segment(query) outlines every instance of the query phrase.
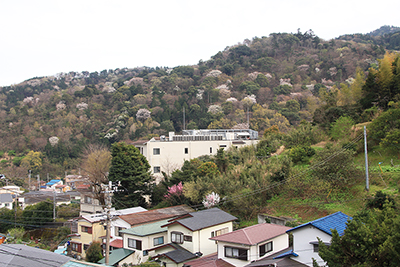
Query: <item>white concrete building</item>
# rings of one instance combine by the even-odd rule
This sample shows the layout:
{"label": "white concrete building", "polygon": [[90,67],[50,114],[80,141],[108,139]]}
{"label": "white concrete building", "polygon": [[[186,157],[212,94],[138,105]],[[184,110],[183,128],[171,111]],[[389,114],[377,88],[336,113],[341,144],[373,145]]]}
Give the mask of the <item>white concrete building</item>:
{"label": "white concrete building", "polygon": [[205,130],[183,130],[183,135],[177,135],[173,132],[170,132],[168,137],[162,136],[145,141],[138,141],[133,143],[147,159],[151,167],[151,172],[157,178],[162,177],[161,172],[170,174],[175,170],[181,168],[185,160],[190,160],[205,155],[215,155],[218,149],[223,148],[227,149],[233,147],[239,148],[245,146],[252,145],[256,145],[258,141],[258,132],[250,129],[227,129],[223,130],[213,129]]}

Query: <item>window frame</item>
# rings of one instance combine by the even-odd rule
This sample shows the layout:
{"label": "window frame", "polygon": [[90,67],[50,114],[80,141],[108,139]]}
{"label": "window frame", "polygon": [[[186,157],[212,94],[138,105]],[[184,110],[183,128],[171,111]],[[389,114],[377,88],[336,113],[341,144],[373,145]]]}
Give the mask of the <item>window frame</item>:
{"label": "window frame", "polygon": [[153,169],[153,173],[161,173],[161,167],[159,166],[154,166]]}
{"label": "window frame", "polygon": [[248,249],[239,248],[228,246],[224,246],[224,256],[227,258],[232,258],[242,260],[248,261]]}
{"label": "window frame", "polygon": [[[174,243],[179,244],[183,244],[184,240],[184,236],[182,232],[178,232],[175,231],[171,232],[171,242]],[[180,236],[179,237],[179,238],[176,237]]]}
{"label": "window frame", "polygon": [[[271,241],[269,242],[268,242],[264,244],[259,246],[259,256],[262,257],[268,253],[272,251],[273,251],[273,242]],[[269,249],[267,248],[270,247]]]}
{"label": "window frame", "polygon": [[153,148],[153,155],[160,155],[160,151],[161,153],[160,149],[161,148]]}
{"label": "window frame", "polygon": [[[153,246],[156,246],[164,244],[164,236],[159,237],[153,238]],[[156,240],[158,240],[157,244],[156,245]],[[159,242],[160,238],[161,240],[163,241]]]}
{"label": "window frame", "polygon": [[129,248],[133,248],[138,250],[142,250],[142,241],[140,240],[135,239],[131,238],[128,238],[127,240],[128,246]]}
{"label": "window frame", "polygon": [[184,154],[189,154],[189,148],[185,147],[184,150]]}
{"label": "window frame", "polygon": [[92,234],[92,227],[88,226],[81,225],[81,232],[85,233]]}

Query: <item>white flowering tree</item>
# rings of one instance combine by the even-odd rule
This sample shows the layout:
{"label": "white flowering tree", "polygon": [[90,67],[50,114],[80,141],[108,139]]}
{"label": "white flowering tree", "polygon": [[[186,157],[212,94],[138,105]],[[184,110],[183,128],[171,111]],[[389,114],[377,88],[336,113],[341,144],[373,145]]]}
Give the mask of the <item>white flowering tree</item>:
{"label": "white flowering tree", "polygon": [[76,106],[76,108],[80,110],[84,110],[88,108],[88,104],[84,102],[80,102],[82,103],[78,103]]}
{"label": "white flowering tree", "polygon": [[220,112],[222,112],[222,110],[221,106],[217,105],[210,105],[208,109],[208,112],[212,114],[216,114]]}
{"label": "white flowering tree", "polygon": [[139,109],[136,114],[136,116],[137,120],[142,121],[144,121],[148,119],[149,117],[150,119],[151,112],[149,110],[145,109]]}
{"label": "white flowering tree", "polygon": [[213,192],[205,196],[202,202],[205,208],[210,208],[216,205],[220,202],[220,197],[217,193]]}
{"label": "white flowering tree", "polygon": [[55,136],[53,136],[49,138],[49,141],[52,147],[53,147],[58,144],[59,140],[59,138]]}

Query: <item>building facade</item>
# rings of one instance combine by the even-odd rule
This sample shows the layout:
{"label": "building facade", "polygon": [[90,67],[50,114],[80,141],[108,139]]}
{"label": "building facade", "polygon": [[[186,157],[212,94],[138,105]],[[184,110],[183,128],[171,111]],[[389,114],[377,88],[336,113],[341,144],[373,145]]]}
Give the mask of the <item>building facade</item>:
{"label": "building facade", "polygon": [[170,132],[168,137],[164,136],[146,141],[139,141],[131,143],[139,149],[140,153],[144,155],[150,164],[152,173],[156,178],[157,183],[162,176],[161,171],[170,174],[175,170],[181,168],[185,160],[190,160],[205,155],[215,155],[220,148],[228,149],[232,147],[237,148],[250,145],[256,145],[258,142],[258,132],[253,130],[231,129],[221,130],[211,129],[205,130],[183,130],[183,135],[177,135],[173,132]]}

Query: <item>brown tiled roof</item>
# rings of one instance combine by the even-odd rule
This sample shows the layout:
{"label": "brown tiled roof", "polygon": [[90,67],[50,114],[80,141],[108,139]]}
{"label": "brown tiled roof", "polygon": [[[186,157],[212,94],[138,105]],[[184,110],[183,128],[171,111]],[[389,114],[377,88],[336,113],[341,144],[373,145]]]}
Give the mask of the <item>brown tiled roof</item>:
{"label": "brown tiled roof", "polygon": [[273,238],[286,233],[287,229],[288,230],[292,228],[280,225],[266,223],[262,223],[231,232],[218,236],[209,239],[214,240],[221,241],[240,244],[250,245],[254,245],[259,243]]}
{"label": "brown tiled roof", "polygon": [[183,266],[184,267],[233,267],[235,266],[221,259],[218,259],[217,253],[214,253],[209,255],[190,261],[186,262]]}
{"label": "brown tiled roof", "polygon": [[131,145],[142,145],[148,142],[150,140],[138,140],[136,141],[128,141],[127,143]]}
{"label": "brown tiled roof", "polygon": [[121,215],[118,217],[127,222],[132,226],[134,225],[138,225],[152,222],[171,218],[183,215],[195,211],[187,205],[181,205],[159,209],[141,212],[125,215]]}
{"label": "brown tiled roof", "polygon": [[118,248],[122,248],[123,246],[123,240],[121,239],[117,239],[113,240],[111,243],[110,241],[110,246]]}

